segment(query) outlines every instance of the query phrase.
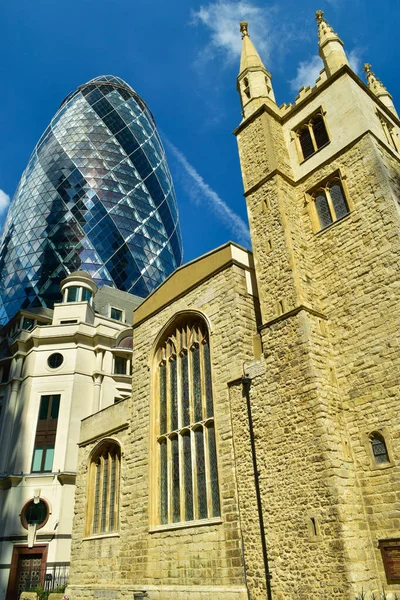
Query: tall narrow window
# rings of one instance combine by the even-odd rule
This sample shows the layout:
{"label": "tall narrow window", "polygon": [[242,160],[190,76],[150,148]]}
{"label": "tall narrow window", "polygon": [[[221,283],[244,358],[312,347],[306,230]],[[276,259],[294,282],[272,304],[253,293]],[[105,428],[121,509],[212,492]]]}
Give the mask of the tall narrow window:
{"label": "tall narrow window", "polygon": [[87,521],[87,535],[113,532],[117,530],[119,525],[119,491],[120,469],[120,447],[115,443],[110,441],[101,445],[98,451],[94,454],[90,465],[88,510]]}
{"label": "tall narrow window", "polygon": [[321,110],[315,114],[306,122],[296,129],[295,132],[297,135],[300,155],[303,160],[307,159],[330,142],[323,116]]}
{"label": "tall narrow window", "polygon": [[40,401],[38,421],[37,425],[33,456],[32,465],[32,472],[51,472],[53,467],[53,463],[55,443],[57,429],[60,399],[60,395],[46,395],[41,397]]}
{"label": "tall narrow window", "polygon": [[324,229],[334,222],[340,220],[349,213],[349,206],[344,191],[342,183],[339,177],[336,174],[335,176],[327,180],[323,185],[319,187],[311,194],[314,204],[316,214],[319,224],[319,229]]}
{"label": "tall narrow window", "polygon": [[157,436],[159,471],[158,516],[161,524],[198,520],[219,516],[220,512],[216,442],[215,438],[211,362],[208,334],[205,324],[198,318],[178,324],[162,342],[157,352],[158,367],[157,386],[158,427]]}
{"label": "tall narrow window", "polygon": [[383,436],[379,432],[375,432],[370,435],[370,440],[374,457],[377,464],[381,464],[390,462],[388,453],[385,441]]}

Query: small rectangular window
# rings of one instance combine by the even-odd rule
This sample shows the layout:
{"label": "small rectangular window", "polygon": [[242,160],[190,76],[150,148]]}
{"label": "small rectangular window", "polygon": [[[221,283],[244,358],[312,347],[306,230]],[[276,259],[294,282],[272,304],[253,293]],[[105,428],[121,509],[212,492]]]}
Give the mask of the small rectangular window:
{"label": "small rectangular window", "polygon": [[118,356],[114,356],[114,374],[125,375],[127,374],[127,359],[123,357]]}
{"label": "small rectangular window", "polygon": [[34,320],[30,318],[26,317],[23,318],[22,328],[23,330],[27,330],[28,331],[32,330],[34,326]]}
{"label": "small rectangular window", "polygon": [[34,449],[34,453],[32,465],[32,472],[40,472],[41,470],[42,465],[43,453],[44,449],[41,447],[37,447]]}
{"label": "small rectangular window", "polygon": [[112,307],[111,308],[110,313],[110,317],[115,320],[122,321],[123,319],[123,311],[119,309]]}
{"label": "small rectangular window", "polygon": [[54,447],[52,446],[48,446],[45,450],[45,455],[43,469],[44,472],[51,472],[53,463],[54,453]]}
{"label": "small rectangular window", "polygon": [[79,322],[76,320],[64,320],[59,322],[61,323],[59,324],[76,324]]}
{"label": "small rectangular window", "polygon": [[82,296],[81,301],[83,301],[90,302],[90,301],[92,297],[92,293],[89,289],[85,288],[82,288]]}
{"label": "small rectangular window", "polygon": [[67,302],[78,302],[79,300],[79,292],[80,288],[76,286],[72,286],[68,288],[67,293]]}

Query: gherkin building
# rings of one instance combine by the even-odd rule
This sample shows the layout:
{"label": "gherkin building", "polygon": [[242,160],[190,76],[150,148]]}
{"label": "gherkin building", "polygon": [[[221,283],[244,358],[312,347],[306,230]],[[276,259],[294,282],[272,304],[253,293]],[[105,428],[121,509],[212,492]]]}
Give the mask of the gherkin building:
{"label": "gherkin building", "polygon": [[88,272],[99,286],[108,285],[144,298],[182,263],[182,242],[175,193],[164,150],[150,110],[137,93],[121,79],[113,76],[101,76],[88,82],[66,97],[33,151],[10,206],[0,243],[0,322],[6,322],[21,308],[44,306],[49,307],[61,300],[59,282],[71,272],[81,268]]}

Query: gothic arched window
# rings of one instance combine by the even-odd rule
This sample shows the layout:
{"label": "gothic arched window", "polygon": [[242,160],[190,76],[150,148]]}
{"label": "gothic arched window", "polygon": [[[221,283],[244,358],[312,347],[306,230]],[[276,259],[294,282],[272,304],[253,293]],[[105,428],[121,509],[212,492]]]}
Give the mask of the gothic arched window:
{"label": "gothic arched window", "polygon": [[335,176],[327,180],[324,185],[317,188],[311,195],[314,202],[315,211],[317,216],[320,229],[323,229],[334,222],[339,220],[349,213],[349,206],[344,192],[343,185],[339,176],[335,175]]}
{"label": "gothic arched window", "polygon": [[87,535],[106,533],[112,532],[118,530],[119,522],[119,491],[120,471],[121,453],[119,445],[111,440],[107,440],[106,442],[102,442],[92,457],[89,468],[89,486],[87,520]]}
{"label": "gothic arched window", "polygon": [[315,114],[299,127],[295,130],[298,138],[299,146],[303,160],[305,160],[329,143],[329,139],[324,118],[322,112],[320,111]]}
{"label": "gothic arched window", "polygon": [[160,343],[157,352],[157,404],[158,420],[157,442],[159,474],[158,520],[163,524],[203,519],[220,516],[220,509],[214,419],[210,351],[207,325],[198,317],[179,322]]}
{"label": "gothic arched window", "polygon": [[381,464],[390,462],[387,447],[383,435],[377,432],[373,432],[370,436],[370,440],[374,457],[377,464]]}

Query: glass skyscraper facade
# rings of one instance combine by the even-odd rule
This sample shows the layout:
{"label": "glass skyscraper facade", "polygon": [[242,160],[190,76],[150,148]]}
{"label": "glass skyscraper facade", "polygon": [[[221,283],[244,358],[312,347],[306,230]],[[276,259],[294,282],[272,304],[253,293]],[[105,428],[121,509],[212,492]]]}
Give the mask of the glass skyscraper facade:
{"label": "glass skyscraper facade", "polygon": [[182,245],[176,198],[164,150],[151,113],[143,100],[122,80],[113,76],[102,76],[88,82],[66,97],[33,151],[10,206],[0,244],[0,322],[6,322],[21,308],[40,306],[51,307],[60,300],[59,282],[71,272],[80,269],[87,270],[99,286],[106,284],[142,297],[146,296],[182,263]]}

